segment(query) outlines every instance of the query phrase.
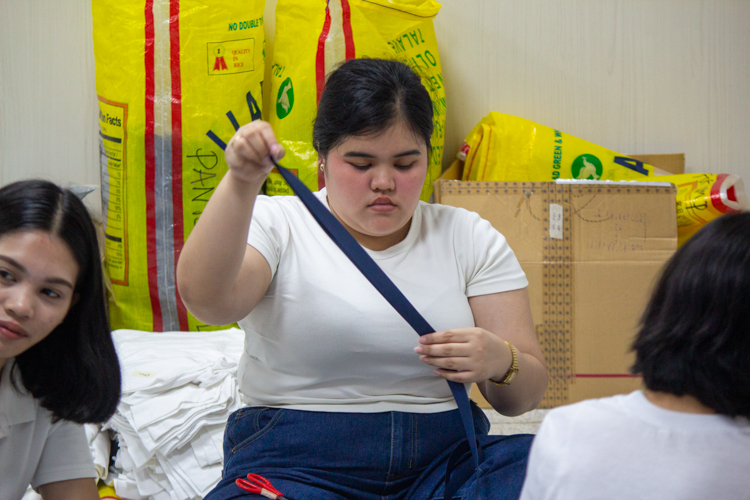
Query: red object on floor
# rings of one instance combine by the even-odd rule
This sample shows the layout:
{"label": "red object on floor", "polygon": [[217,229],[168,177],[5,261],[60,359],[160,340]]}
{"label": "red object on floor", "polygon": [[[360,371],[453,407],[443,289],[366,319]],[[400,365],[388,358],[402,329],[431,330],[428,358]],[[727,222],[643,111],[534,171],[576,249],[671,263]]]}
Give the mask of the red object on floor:
{"label": "red object on floor", "polygon": [[257,494],[273,500],[292,500],[283,496],[283,494],[272,486],[269,480],[257,474],[251,473],[247,475],[247,479],[240,478],[236,479],[235,484],[242,489],[251,493]]}

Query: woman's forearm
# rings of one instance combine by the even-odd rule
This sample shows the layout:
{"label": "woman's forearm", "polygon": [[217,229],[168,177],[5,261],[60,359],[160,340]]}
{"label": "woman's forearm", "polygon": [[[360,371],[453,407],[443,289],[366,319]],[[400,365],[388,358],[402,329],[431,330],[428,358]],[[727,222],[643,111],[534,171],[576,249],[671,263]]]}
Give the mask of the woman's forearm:
{"label": "woman's forearm", "polygon": [[184,246],[177,265],[177,283],[181,297],[186,306],[197,318],[210,323],[223,323],[222,318],[232,316],[235,301],[231,300],[235,295],[237,282],[247,245],[248,232],[255,201],[263,183],[262,178],[255,182],[247,182],[236,178],[230,170],[224,177],[216,188]]}
{"label": "woman's forearm", "polygon": [[[480,384],[483,388],[482,392],[488,402],[495,410],[504,415],[511,416],[516,416],[536,408],[543,398],[548,382],[548,377],[546,368],[540,360],[529,354],[518,352],[518,373],[509,385],[497,385],[488,380]],[[505,372],[500,376],[492,380],[502,380]]]}

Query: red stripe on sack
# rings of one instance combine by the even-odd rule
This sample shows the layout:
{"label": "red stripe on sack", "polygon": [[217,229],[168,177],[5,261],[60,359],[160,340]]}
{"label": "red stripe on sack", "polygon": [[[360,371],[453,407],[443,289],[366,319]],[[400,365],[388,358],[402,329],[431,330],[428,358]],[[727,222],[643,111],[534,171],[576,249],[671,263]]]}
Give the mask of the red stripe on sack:
{"label": "red stripe on sack", "polygon": [[721,213],[734,212],[737,210],[734,210],[724,204],[721,198],[721,186],[726,178],[728,177],[728,174],[721,174],[717,176],[717,180],[712,184],[710,196],[712,205]]}
{"label": "red stripe on sack", "polygon": [[[316,87],[317,91],[316,106],[318,105],[325,86],[325,46],[328,35],[330,31],[331,22],[330,11],[327,5],[326,7],[326,14],[323,27],[319,37],[316,55]],[[318,189],[325,187],[325,180],[323,172],[318,168]]]}
{"label": "red stripe on sack", "polygon": [[[170,0],[170,9],[169,27],[170,37],[170,65],[172,94],[171,99],[172,131],[172,185],[174,260],[175,265],[174,274],[176,281],[176,267],[184,242],[183,196],[182,183],[183,152],[182,133],[181,101],[180,30],[179,24],[180,6],[179,0]],[[189,330],[187,311],[178,291],[175,286],[176,305],[180,330],[185,331]]]}
{"label": "red stripe on sack", "polygon": [[639,378],[641,375],[623,374],[575,374],[575,378]]}
{"label": "red stripe on sack", "polygon": [[154,52],[155,36],[153,9],[153,0],[146,0],[144,13],[145,17],[145,127],[144,145],[145,149],[145,181],[147,245],[147,252],[148,284],[153,316],[152,331],[161,331],[163,327],[160,302],[158,296],[157,267],[155,199],[155,149],[154,126],[155,85]]}
{"label": "red stripe on sack", "polygon": [[326,8],[326,15],[322,31],[319,37],[316,56],[316,81],[317,93],[316,106],[318,104],[325,85],[325,46],[326,40],[330,31],[331,21],[330,12],[327,6]]}
{"label": "red stripe on sack", "polygon": [[351,21],[351,13],[348,0],[341,0],[342,12],[342,20],[345,43],[345,58],[348,60],[355,58],[355,49]]}
{"label": "red stripe on sack", "polygon": [[735,186],[733,184],[727,191],[727,196],[728,200],[735,202],[737,202],[737,198],[735,190]]}

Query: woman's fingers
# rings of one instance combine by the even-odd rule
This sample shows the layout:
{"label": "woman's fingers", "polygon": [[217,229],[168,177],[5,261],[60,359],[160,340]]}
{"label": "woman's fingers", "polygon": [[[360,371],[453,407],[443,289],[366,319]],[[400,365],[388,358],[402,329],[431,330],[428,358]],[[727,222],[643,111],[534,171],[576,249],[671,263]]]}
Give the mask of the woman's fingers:
{"label": "woman's fingers", "polygon": [[228,166],[234,175],[243,180],[254,180],[265,176],[274,166],[267,156],[272,155],[278,160],[284,156],[283,147],[279,144],[271,127],[267,122],[257,120],[241,127],[235,134],[227,145],[225,156]]}
{"label": "woman's fingers", "polygon": [[432,371],[437,375],[451,381],[461,383],[471,383],[480,381],[475,373],[471,371],[457,371],[441,369],[438,368]]}
{"label": "woman's fingers", "polygon": [[501,348],[502,340],[494,334],[480,328],[465,328],[433,333],[420,337],[420,344],[414,349],[420,356],[420,360],[435,368],[435,373],[444,378],[458,382],[476,382],[486,380],[492,372],[495,366],[501,358]]}

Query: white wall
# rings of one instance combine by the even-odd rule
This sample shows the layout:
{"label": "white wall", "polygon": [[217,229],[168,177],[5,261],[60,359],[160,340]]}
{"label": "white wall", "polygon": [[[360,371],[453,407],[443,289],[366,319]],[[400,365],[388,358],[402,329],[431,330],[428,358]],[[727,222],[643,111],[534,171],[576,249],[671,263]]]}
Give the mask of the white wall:
{"label": "white wall", "polygon": [[[435,22],[446,84],[448,105],[446,153],[454,151],[474,124],[491,109],[526,117],[625,154],[685,152],[688,172],[725,172],[739,174],[750,183],[750,167],[744,158],[750,127],[750,1],[738,0],[446,0]],[[90,0],[0,0],[0,184],[32,176],[46,177],[62,183],[98,184],[97,124]],[[267,0],[266,25],[272,38],[275,0]]]}
{"label": "white wall", "polygon": [[750,182],[750,169],[744,153],[750,142],[750,3],[746,0],[564,0],[474,0],[446,2],[435,22],[446,84],[449,123],[446,127],[449,144],[457,145],[478,120],[490,110],[521,116],[623,153],[638,154],[685,152],[688,172],[723,172],[739,174]]}
{"label": "white wall", "polygon": [[91,8],[89,0],[0,0],[0,184],[28,177],[45,177],[64,184],[70,182],[98,184],[98,125],[94,75]]}

